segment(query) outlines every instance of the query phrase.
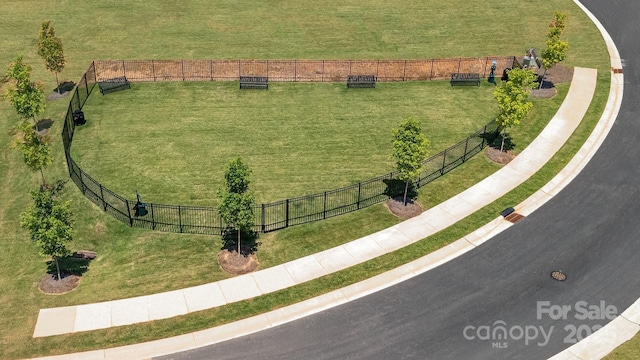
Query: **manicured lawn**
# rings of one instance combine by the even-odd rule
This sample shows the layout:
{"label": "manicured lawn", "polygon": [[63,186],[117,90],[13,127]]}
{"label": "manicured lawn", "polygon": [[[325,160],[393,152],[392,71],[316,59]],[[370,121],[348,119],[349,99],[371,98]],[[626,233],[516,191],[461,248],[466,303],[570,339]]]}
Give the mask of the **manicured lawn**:
{"label": "manicured lawn", "polygon": [[[264,59],[393,59],[524,54],[526,47],[541,48],[548,23],[555,9],[569,12],[567,36],[571,46],[567,65],[599,68],[599,82],[596,99],[586,119],[554,161],[522,187],[450,229],[406,249],[313,282],[261,298],[183,317],[128,327],[39,339],[31,338],[39,309],[134,296],[199,284],[224,278],[214,259],[221,243],[214,237],[160,233],[128,228],[88,202],[74,186],[68,186],[65,197],[73,202],[77,232],[72,249],[96,249],[99,258],[91,264],[78,289],[64,296],[46,296],[37,291],[37,283],[44,274],[46,258],[40,257],[25,232],[18,228],[19,215],[29,203],[28,190],[38,185],[40,175],[27,171],[18,153],[11,149],[10,129],[19,120],[6,101],[0,101],[0,179],[0,229],[3,254],[0,258],[0,358],[14,358],[76,351],[121,345],[197,330],[294,302],[366,278],[426,253],[461,236],[495,216],[502,209],[520,201],[555,174],[584,141],[600,115],[608,90],[608,64],[603,42],[595,28],[570,0],[551,0],[544,3],[545,11],[539,3],[488,0],[468,11],[469,1],[333,0],[318,2],[282,1],[192,1],[179,3],[165,0],[126,3],[114,0],[94,2],[28,0],[0,2],[0,66],[5,66],[21,52],[34,68],[34,77],[43,81],[49,91],[54,88],[54,76],[46,72],[35,50],[40,21],[51,19],[64,45],[68,61],[62,79],[77,81],[93,59],[259,58]],[[324,222],[298,226],[261,237],[263,244],[258,255],[262,268],[371,233],[398,222],[380,205]],[[427,206],[469,186],[498,168],[480,155],[423,190],[419,200]],[[48,179],[67,179],[60,138],[55,135],[55,163],[44,172]],[[55,120],[52,134],[59,135],[68,100],[50,101],[44,116]],[[524,126],[512,132],[519,147],[524,146],[542,124],[532,119],[530,128]],[[545,116],[552,113],[556,103],[550,102]],[[91,123],[91,107],[86,108]],[[111,95],[124,97],[126,92]],[[128,187],[123,192],[136,190]]]}
{"label": "manicured lawn", "polygon": [[259,202],[269,202],[321,192],[352,184],[393,171],[394,165],[391,155],[392,129],[408,116],[418,119],[431,142],[430,153],[434,154],[462,140],[489,122],[496,115],[497,107],[491,93],[493,85],[484,83],[480,88],[453,88],[446,82],[421,82],[379,83],[376,89],[348,89],[341,83],[274,83],[268,91],[239,91],[237,82],[134,83],[132,90],[102,96],[96,89],[83,109],[89,124],[77,128],[72,149],[74,158],[83,169],[104,185],[119,194],[131,198],[137,189],[149,203],[216,206],[218,199],[216,192],[223,182],[224,171],[229,161],[236,156],[242,157],[252,169],[252,186]]}

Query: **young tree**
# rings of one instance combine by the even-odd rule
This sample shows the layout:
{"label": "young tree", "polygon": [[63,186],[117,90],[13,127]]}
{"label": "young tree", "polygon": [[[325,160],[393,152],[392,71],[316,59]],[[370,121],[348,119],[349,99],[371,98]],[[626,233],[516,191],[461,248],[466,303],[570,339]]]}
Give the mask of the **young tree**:
{"label": "young tree", "polygon": [[508,71],[509,80],[500,84],[493,92],[494,97],[498,103],[500,112],[496,119],[499,126],[502,131],[502,141],[500,150],[504,152],[504,145],[507,134],[506,130],[511,127],[517,125],[527,116],[533,105],[529,98],[529,93],[536,76],[531,69],[516,69]]}
{"label": "young tree", "polygon": [[218,212],[226,224],[237,231],[237,249],[239,255],[241,252],[241,233],[250,231],[255,223],[255,218],[253,210],[255,203],[255,199],[252,193],[248,191],[250,170],[246,164],[238,157],[230,162],[224,176],[225,178],[225,186],[219,190],[219,196],[223,199],[218,207]]}
{"label": "young tree", "polygon": [[546,42],[546,49],[542,51],[541,61],[544,72],[539,87],[540,89],[544,82],[544,78],[547,72],[557,64],[565,60],[567,52],[569,48],[569,44],[567,41],[563,41],[560,37],[566,28],[566,24],[567,14],[556,12],[552,21],[549,26],[549,31]]}
{"label": "young tree", "polygon": [[428,154],[429,141],[421,131],[420,124],[414,119],[410,118],[403,121],[398,128],[393,130],[394,139],[393,142],[393,156],[396,161],[397,170],[399,171],[399,179],[405,181],[405,186],[403,198],[403,202],[406,207],[409,182],[419,177]]}
{"label": "young tree", "polygon": [[46,185],[43,169],[48,166],[53,162],[53,156],[48,135],[42,136],[37,134],[32,126],[27,122],[23,122],[16,127],[16,146],[21,150],[25,164],[34,171],[40,171],[42,178],[42,186]]}
{"label": "young tree", "polygon": [[23,62],[23,56],[18,56],[15,62],[9,65],[6,75],[9,81],[9,85],[5,96],[16,110],[19,116],[25,119],[31,118],[36,123],[36,116],[44,112],[46,105],[45,95],[41,84],[31,81],[31,67]]}
{"label": "young tree", "polygon": [[57,273],[57,279],[61,279],[60,269],[58,260],[63,257],[69,256],[71,252],[66,245],[73,239],[73,224],[71,211],[69,209],[69,202],[62,202],[60,199],[54,198],[54,191],[42,188],[30,191],[34,203],[22,214],[20,223],[21,227],[29,231],[31,239],[40,247],[41,254],[47,256],[51,256],[56,265]]}
{"label": "young tree", "polygon": [[38,55],[42,57],[45,63],[47,70],[55,74],[58,93],[60,93],[60,84],[58,74],[64,69],[65,63],[65,59],[61,40],[55,36],[55,30],[51,25],[51,21],[44,21],[39,33],[38,51]]}

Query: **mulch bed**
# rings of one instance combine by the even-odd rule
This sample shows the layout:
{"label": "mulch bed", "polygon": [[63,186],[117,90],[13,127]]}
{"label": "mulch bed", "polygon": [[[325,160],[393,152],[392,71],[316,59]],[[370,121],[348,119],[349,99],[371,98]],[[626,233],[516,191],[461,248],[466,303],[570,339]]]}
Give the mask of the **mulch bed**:
{"label": "mulch bed", "polygon": [[397,197],[388,200],[386,204],[388,208],[392,213],[400,218],[404,219],[408,219],[420,215],[423,211],[422,206],[416,201],[412,199],[407,199],[407,203],[405,207],[402,197]]}
{"label": "mulch bed", "polygon": [[503,165],[508,163],[516,157],[511,150],[501,152],[499,148],[495,148],[488,146],[485,151],[486,156],[491,160],[499,164]]}
{"label": "mulch bed", "polygon": [[[558,84],[572,81],[574,69],[558,64],[551,69],[547,71],[544,80],[542,88],[538,89],[533,89],[531,93],[532,96],[538,98],[551,98],[558,94],[554,84]],[[539,69],[537,74],[541,75],[545,72],[543,69]]]}
{"label": "mulch bed", "polygon": [[239,254],[235,251],[230,251],[225,249],[221,251],[218,255],[218,262],[221,268],[225,271],[231,274],[235,275],[239,275],[249,273],[255,271],[258,267],[258,262],[256,257],[254,253],[249,254],[247,255]]}
{"label": "mulch bed", "polygon": [[77,288],[81,280],[81,277],[76,275],[63,273],[61,274],[62,278],[60,280],[56,280],[57,278],[57,274],[48,274],[42,278],[37,288],[42,292],[46,294],[55,295],[60,295],[65,294]]}

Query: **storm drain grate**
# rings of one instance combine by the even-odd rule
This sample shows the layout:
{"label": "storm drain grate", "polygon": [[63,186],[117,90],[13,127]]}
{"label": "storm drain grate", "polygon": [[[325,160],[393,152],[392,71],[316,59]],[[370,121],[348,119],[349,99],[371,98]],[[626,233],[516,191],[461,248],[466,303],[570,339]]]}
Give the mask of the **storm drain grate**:
{"label": "storm drain grate", "polygon": [[505,217],[505,221],[506,220],[515,224],[525,218],[526,217],[522,215],[514,212]]}
{"label": "storm drain grate", "polygon": [[553,279],[559,281],[564,281],[567,279],[567,275],[563,271],[559,270],[555,271],[552,271],[551,274],[550,274]]}

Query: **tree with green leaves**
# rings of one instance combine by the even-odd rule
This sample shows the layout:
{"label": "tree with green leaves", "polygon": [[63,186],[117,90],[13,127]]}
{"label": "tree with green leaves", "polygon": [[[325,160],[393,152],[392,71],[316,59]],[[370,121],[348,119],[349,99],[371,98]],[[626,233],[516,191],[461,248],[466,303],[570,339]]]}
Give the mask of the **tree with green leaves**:
{"label": "tree with green leaves", "polygon": [[4,95],[15,109],[19,116],[24,119],[33,119],[34,125],[36,122],[36,116],[44,112],[46,105],[46,101],[42,85],[31,80],[31,67],[23,62],[23,56],[19,55],[15,62],[11,63],[7,71],[6,76],[9,81],[9,85],[7,91]]}
{"label": "tree with green leaves", "polygon": [[549,70],[559,63],[565,60],[567,52],[569,48],[569,43],[560,38],[566,27],[566,23],[567,15],[560,12],[556,12],[552,21],[549,26],[549,32],[547,36],[545,51],[543,50],[540,61],[544,70],[540,83],[539,88],[543,87],[544,78]]}
{"label": "tree with green leaves", "polygon": [[527,116],[533,105],[529,98],[531,86],[532,86],[536,77],[535,73],[530,69],[525,68],[521,69],[516,68],[508,71],[509,80],[501,83],[493,92],[494,97],[497,101],[500,112],[496,119],[496,121],[502,131],[502,141],[500,151],[504,151],[505,138],[507,137],[507,129],[518,124]]}
{"label": "tree with green leaves", "polygon": [[58,74],[64,69],[65,63],[65,59],[61,40],[55,35],[55,30],[51,25],[51,21],[44,21],[42,24],[39,34],[38,51],[38,55],[41,56],[45,63],[47,70],[55,74],[58,93],[60,93],[60,84]]}
{"label": "tree with green leaves", "polygon": [[49,138],[48,135],[41,135],[37,134],[33,127],[27,122],[22,122],[20,125],[16,126],[16,145],[22,153],[25,164],[34,171],[40,171],[42,178],[42,186],[46,185],[43,169],[53,163],[53,156]]}
{"label": "tree with green leaves", "polygon": [[67,245],[73,238],[73,225],[72,214],[69,208],[70,204],[68,201],[64,202],[56,197],[54,191],[44,188],[30,191],[34,203],[21,215],[20,226],[29,231],[31,239],[40,247],[40,254],[47,256],[51,256],[56,265],[57,273],[57,280],[61,278],[59,259],[70,255],[71,253]]}
{"label": "tree with green leaves", "polygon": [[410,181],[417,179],[422,171],[426,159],[428,155],[429,140],[422,132],[418,121],[412,118],[409,118],[401,122],[398,128],[393,130],[393,158],[395,158],[397,169],[399,173],[398,179],[406,182],[403,197],[403,202],[406,207],[407,201],[407,195]]}
{"label": "tree with green leaves", "polygon": [[255,224],[255,216],[253,211],[255,204],[255,197],[249,190],[249,176],[251,172],[249,168],[239,157],[230,162],[224,175],[225,179],[225,186],[218,191],[221,201],[217,210],[227,226],[237,231],[237,253],[241,254],[241,232],[250,232]]}

